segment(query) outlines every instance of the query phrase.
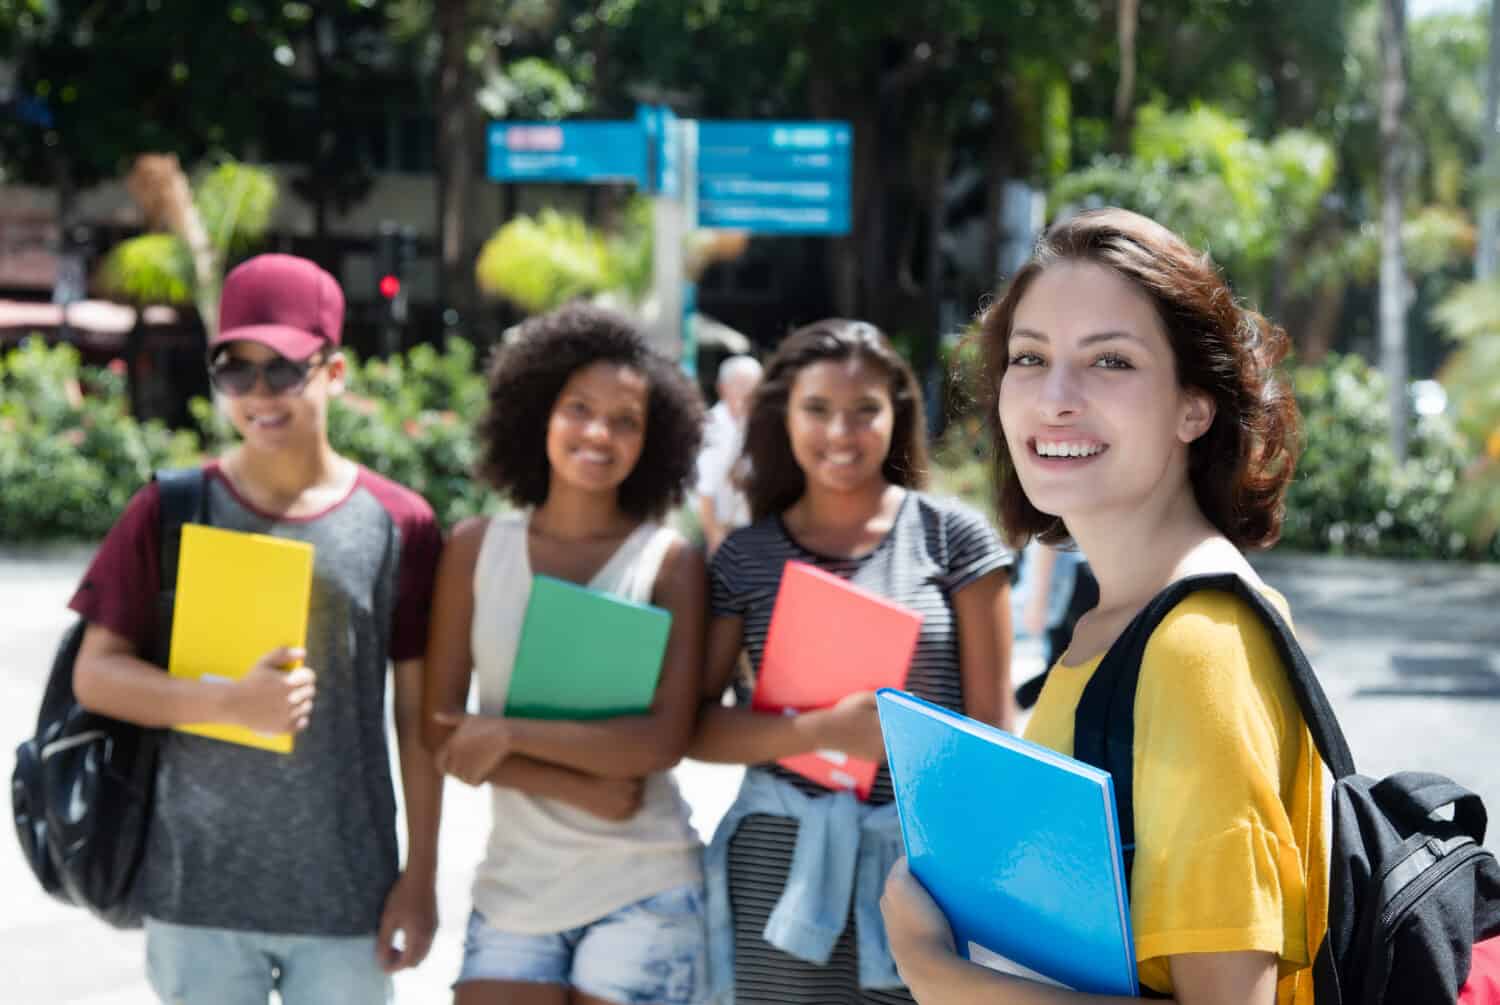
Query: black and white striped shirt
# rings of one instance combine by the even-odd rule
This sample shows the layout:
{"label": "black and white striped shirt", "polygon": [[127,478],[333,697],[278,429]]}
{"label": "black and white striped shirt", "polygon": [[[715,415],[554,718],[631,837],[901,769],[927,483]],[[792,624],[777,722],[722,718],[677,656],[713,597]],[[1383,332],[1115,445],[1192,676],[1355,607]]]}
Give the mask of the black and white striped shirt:
{"label": "black and white striped shirt", "polygon": [[[759,666],[784,564],[791,559],[811,564],[920,613],[923,619],[906,686],[911,693],[960,712],[964,705],[954,593],[984,576],[1013,563],[1013,555],[1004,547],[985,518],[958,502],[908,491],[885,538],[868,554],[853,559],[821,555],[802,546],[790,535],[778,514],[732,532],[715,554],[710,569],[712,614],[742,618],[743,644],[753,668]],[[821,787],[773,764],[761,767],[787,779],[810,795],[825,792]],[[892,796],[888,773],[882,767],[869,800],[874,805],[891,801]],[[751,682],[736,682],[737,702],[748,705]]]}

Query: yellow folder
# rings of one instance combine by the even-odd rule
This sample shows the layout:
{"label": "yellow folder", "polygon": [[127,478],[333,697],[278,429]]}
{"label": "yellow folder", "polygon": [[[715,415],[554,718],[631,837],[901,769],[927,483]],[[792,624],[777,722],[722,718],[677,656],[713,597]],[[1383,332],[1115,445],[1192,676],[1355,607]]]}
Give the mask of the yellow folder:
{"label": "yellow folder", "polygon": [[[168,670],[172,675],[193,678],[239,679],[268,652],[280,646],[305,647],[310,604],[314,549],[309,543],[188,523],[182,530]],[[292,750],[291,734],[263,734],[242,726],[218,723],[193,723],[174,727],[187,732],[287,754]]]}

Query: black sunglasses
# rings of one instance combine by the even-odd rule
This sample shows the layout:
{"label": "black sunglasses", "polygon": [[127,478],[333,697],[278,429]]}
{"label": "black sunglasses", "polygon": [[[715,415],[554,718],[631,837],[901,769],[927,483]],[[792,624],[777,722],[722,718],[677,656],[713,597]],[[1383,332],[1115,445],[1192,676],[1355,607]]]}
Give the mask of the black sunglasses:
{"label": "black sunglasses", "polygon": [[210,360],[208,370],[211,382],[217,391],[231,397],[243,396],[251,392],[259,379],[264,379],[265,385],[272,395],[280,395],[300,391],[306,384],[312,371],[325,361],[318,357],[298,362],[277,355],[261,364],[227,354],[222,354]]}

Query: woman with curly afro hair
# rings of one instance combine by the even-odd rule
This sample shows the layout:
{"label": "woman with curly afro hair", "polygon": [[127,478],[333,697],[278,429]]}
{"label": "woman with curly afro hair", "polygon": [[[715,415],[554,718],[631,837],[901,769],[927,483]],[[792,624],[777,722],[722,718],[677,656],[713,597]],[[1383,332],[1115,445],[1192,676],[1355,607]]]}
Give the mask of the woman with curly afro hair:
{"label": "woman with curly afro hair", "polygon": [[[694,729],[703,654],[705,570],[701,554],[659,520],[683,498],[699,445],[703,406],[696,390],[672,363],[652,350],[629,319],[580,304],[529,320],[498,356],[488,376],[488,410],[479,423],[482,476],[519,509],[505,515],[468,520],[456,528],[439,565],[426,663],[425,737],[443,771],[491,792],[493,816],[490,840],[473,887],[474,904],[454,1000],[459,1005],[577,1005],[632,1001],[685,1005],[700,1001],[706,980],[701,850],[685,803],[667,772],[682,757]],[[518,637],[534,574],[554,577],[670,611],[671,627],[654,702],[647,713],[582,722],[503,717]],[[464,714],[471,676],[479,680],[480,714]]]}

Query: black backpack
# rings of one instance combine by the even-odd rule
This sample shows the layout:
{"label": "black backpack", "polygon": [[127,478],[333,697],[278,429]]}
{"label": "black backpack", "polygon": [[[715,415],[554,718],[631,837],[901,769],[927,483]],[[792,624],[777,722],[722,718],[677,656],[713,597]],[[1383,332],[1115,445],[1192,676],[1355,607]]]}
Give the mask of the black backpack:
{"label": "black backpack", "polygon": [[[1329,929],[1313,963],[1314,995],[1318,1005],[1433,1005],[1456,1002],[1467,981],[1474,980],[1464,1001],[1494,1001],[1476,987],[1500,981],[1492,942],[1470,972],[1476,944],[1500,937],[1500,864],[1482,845],[1488,817],[1478,796],[1441,775],[1404,771],[1378,781],[1355,773],[1352,755],[1326,695],[1285,620],[1259,592],[1235,574],[1193,576],[1169,585],[1142,610],[1113,644],[1082,694],[1075,718],[1075,757],[1111,772],[1128,874],[1133,859],[1134,835],[1132,764],[1135,693],[1147,640],[1164,617],[1191,592],[1214,589],[1239,596],[1257,612],[1272,634],[1318,751],[1333,775]],[[1447,805],[1454,808],[1450,820],[1433,815]]]}
{"label": "black backpack", "polygon": [[[13,815],[24,856],[45,891],[63,902],[83,906],[116,928],[138,927],[142,919],[135,884],[145,849],[160,732],[95,714],[77,705],[72,688],[73,670],[86,625],[82,618],[67,630],[58,648],[47,683],[34,735],[18,745],[12,780]],[[157,610],[157,646],[152,661],[164,667],[170,638],[180,529],[184,522],[201,522],[205,509],[204,477],[200,468],[156,472],[161,498],[160,544],[161,584]]]}

